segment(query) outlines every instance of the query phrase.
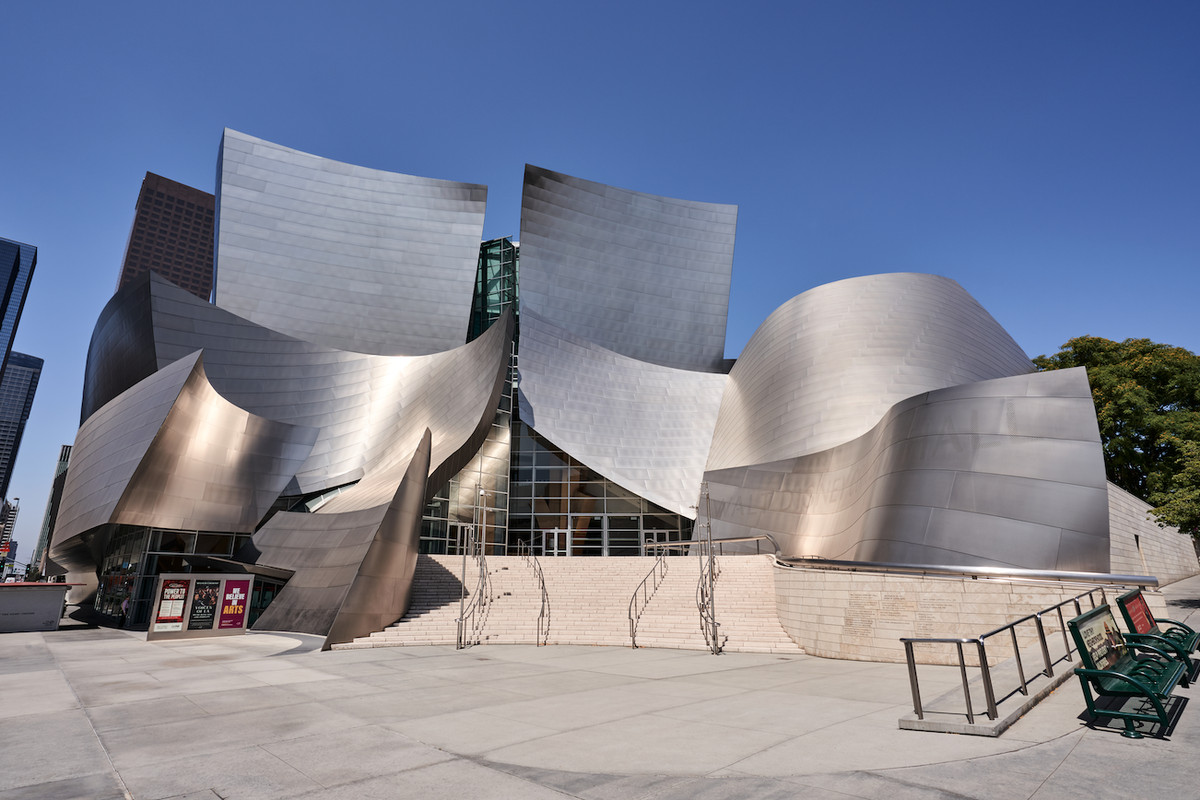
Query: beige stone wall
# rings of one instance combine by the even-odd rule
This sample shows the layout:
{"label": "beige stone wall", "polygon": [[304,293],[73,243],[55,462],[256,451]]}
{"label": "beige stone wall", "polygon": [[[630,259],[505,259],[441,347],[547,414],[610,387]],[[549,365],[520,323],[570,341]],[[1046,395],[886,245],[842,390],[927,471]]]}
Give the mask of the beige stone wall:
{"label": "beige stone wall", "polygon": [[[1084,587],[999,581],[890,575],[873,573],[775,567],[778,618],[788,634],[810,654],[823,657],[870,661],[903,662],[906,657],[900,637],[945,638],[977,637],[1021,617],[1052,606],[1084,591]],[[916,656],[919,663],[957,664],[957,655],[953,644],[917,646]],[[1011,657],[1011,638],[990,638],[988,660],[994,662]],[[1036,626],[1031,620],[1017,629],[1022,648],[1036,641]],[[1157,614],[1166,611],[1160,595],[1147,594],[1148,603]],[[1044,619],[1048,635],[1060,631],[1055,614]],[[1109,588],[1106,596],[1116,615],[1115,598],[1119,592]],[[1063,615],[1065,619],[1074,615],[1072,606]],[[972,657],[973,646],[966,651]]]}
{"label": "beige stone wall", "polygon": [[1200,565],[1191,537],[1180,534],[1175,527],[1160,528],[1149,514],[1151,506],[1115,485],[1109,482],[1110,552],[1110,571],[1117,574],[1155,575],[1162,586],[1200,573]]}

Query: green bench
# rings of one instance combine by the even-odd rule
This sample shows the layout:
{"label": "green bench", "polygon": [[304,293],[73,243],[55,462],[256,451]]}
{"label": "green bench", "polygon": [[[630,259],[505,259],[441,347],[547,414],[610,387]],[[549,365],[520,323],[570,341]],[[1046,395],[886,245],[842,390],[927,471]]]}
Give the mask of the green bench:
{"label": "green bench", "polygon": [[[1144,643],[1161,649],[1187,664],[1189,678],[1195,674],[1195,661],[1190,657],[1200,643],[1200,634],[1181,622],[1164,618],[1155,618],[1139,588],[1117,597],[1117,604],[1131,633],[1125,635],[1126,640],[1132,643]],[[1164,623],[1169,626],[1165,628],[1159,623]]]}
{"label": "green bench", "polygon": [[[1074,670],[1080,681],[1089,712],[1095,717],[1105,716],[1124,720],[1125,728],[1121,735],[1131,738],[1143,738],[1136,727],[1135,722],[1157,722],[1161,724],[1160,735],[1169,728],[1169,719],[1164,703],[1178,684],[1187,685],[1188,664],[1170,657],[1162,650],[1147,644],[1125,641],[1107,604],[1103,604],[1067,622],[1083,666]],[[1117,698],[1123,704],[1113,709],[1097,708],[1095,697]],[[1126,712],[1124,700],[1141,697],[1145,702]],[[1147,654],[1135,654],[1135,649]]]}

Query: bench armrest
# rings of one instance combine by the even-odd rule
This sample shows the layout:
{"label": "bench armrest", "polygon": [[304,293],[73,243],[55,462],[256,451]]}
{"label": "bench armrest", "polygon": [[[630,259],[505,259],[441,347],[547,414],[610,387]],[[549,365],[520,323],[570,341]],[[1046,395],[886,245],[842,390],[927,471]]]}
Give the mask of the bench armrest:
{"label": "bench armrest", "polygon": [[1179,621],[1171,619],[1159,617],[1155,617],[1155,623],[1167,623],[1172,626],[1183,630],[1189,633],[1195,633],[1194,629],[1187,625]]}
{"label": "bench armrest", "polygon": [[[1139,642],[1131,641],[1127,639],[1127,645],[1132,649],[1140,651],[1144,650],[1153,653],[1158,656],[1163,660],[1168,661],[1176,661],[1173,657],[1163,650],[1152,645]],[[1138,637],[1145,636],[1153,636],[1149,634],[1137,634]]]}
{"label": "bench armrest", "polygon": [[[1181,659],[1188,660],[1188,653],[1177,642],[1158,634],[1125,634],[1124,638],[1129,646],[1138,649],[1150,650],[1156,653],[1177,660]],[[1171,651],[1176,655],[1172,656],[1163,651]]]}
{"label": "bench armrest", "polygon": [[[1109,678],[1118,679],[1132,686],[1145,697],[1157,697],[1158,695],[1153,689],[1143,682],[1129,675],[1109,670],[1099,670],[1080,668],[1076,668],[1073,673],[1084,678],[1094,679]],[[1099,691],[1101,687],[1097,684],[1095,688]]]}

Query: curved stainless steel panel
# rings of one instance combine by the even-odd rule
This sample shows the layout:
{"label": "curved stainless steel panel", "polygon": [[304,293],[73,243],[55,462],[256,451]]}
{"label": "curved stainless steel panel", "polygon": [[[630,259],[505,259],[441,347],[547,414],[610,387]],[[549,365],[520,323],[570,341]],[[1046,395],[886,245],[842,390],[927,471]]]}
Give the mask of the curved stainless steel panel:
{"label": "curved stainless steel panel", "polygon": [[1109,572],[1108,501],[1100,439],[1085,370],[1075,369],[1010,377],[930,392],[896,404],[873,429],[857,439],[824,451],[791,459],[707,472],[714,536],[731,538],[769,533],[787,555],[868,561],[971,566],[980,565],[1091,572]]}
{"label": "curved stainless steel panel", "polygon": [[925,391],[1031,372],[1031,361],[996,321],[953,280],[933,275],[900,273],[853,278],[817,287],[783,304],[759,327],[730,372],[707,466],[709,470],[768,462],[822,451],[865,434],[895,403]]}
{"label": "curved stainless steel panel", "polygon": [[[89,345],[85,369],[80,422],[81,426],[94,413],[118,395],[154,373],[162,366],[156,359],[151,315],[150,284],[151,273],[147,272],[132,281],[108,301],[95,324]],[[165,279],[155,275],[155,280],[167,283]]]}
{"label": "curved stainless steel panel", "polygon": [[616,188],[527,165],[522,199],[520,269],[521,308],[540,314],[549,322],[601,347],[649,363],[690,370],[723,371],[726,322],[738,207],[667,198]]}
{"label": "curved stainless steel panel", "polygon": [[315,156],[226,129],[220,149],[215,301],[222,308],[271,329],[340,350],[381,355],[435,353],[459,346],[465,338],[482,233],[487,189],[481,185],[410,176],[346,164]]}
{"label": "curved stainless steel panel", "polygon": [[524,308],[522,312],[518,387],[521,418],[543,436],[608,479],[662,507],[692,519],[696,500],[727,375],[671,369],[614,353],[571,334]]}
{"label": "curved stainless steel panel", "polygon": [[[436,488],[456,472],[480,445],[493,418],[503,385],[514,323],[511,313],[468,346],[430,357],[439,363],[416,381],[425,383],[385,442],[385,456],[373,461],[363,480],[310,514],[278,512],[261,528],[239,560],[295,571],[284,589],[255,625],[255,629],[296,630],[328,636],[326,646],[381,628],[401,617],[406,607],[427,488]],[[416,442],[406,455],[399,449],[407,442]],[[415,427],[430,420],[441,429]]]}
{"label": "curved stainless steel panel", "polygon": [[71,549],[70,540],[109,523],[211,531],[252,532],[309,453],[317,436],[317,430],[265,419],[232,405],[209,385],[199,350],[155,373],[102,408],[79,428],[56,525],[54,550]]}
{"label": "curved stainless steel panel", "polygon": [[426,429],[401,482],[362,560],[360,568],[344,599],[322,649],[329,649],[332,644],[346,642],[382,629],[402,618],[409,606],[418,550],[422,515],[426,502],[426,480],[431,464],[431,432]]}
{"label": "curved stainless steel panel", "polygon": [[[473,408],[492,392],[498,372],[506,366],[511,340],[511,322],[499,322],[477,340],[444,353],[412,357],[373,356],[344,352],[301,341],[269,330],[202,301],[158,276],[150,275],[148,293],[129,286],[114,298],[125,316],[150,319],[150,324],[125,331],[130,337],[152,335],[154,341],[114,348],[93,347],[88,371],[103,374],[109,361],[131,351],[155,353],[161,366],[203,347],[206,374],[215,389],[233,404],[259,416],[320,430],[312,451],[295,475],[297,494],[319,491],[376,475],[360,485],[350,497],[339,497],[333,508],[342,507],[374,486],[375,496],[362,502],[368,507],[388,501],[400,477],[379,478],[386,463],[405,463],[425,426],[434,430],[434,464],[444,461],[448,452],[456,450],[475,416]],[[138,303],[149,303],[149,311],[138,310]],[[110,389],[122,384],[112,380]]]}

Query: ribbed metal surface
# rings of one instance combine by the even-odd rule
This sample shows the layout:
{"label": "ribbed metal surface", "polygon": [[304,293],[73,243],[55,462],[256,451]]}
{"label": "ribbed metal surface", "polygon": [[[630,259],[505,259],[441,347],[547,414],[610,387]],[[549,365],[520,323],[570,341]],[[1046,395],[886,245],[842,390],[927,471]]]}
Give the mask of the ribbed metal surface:
{"label": "ribbed metal surface", "polygon": [[55,531],[55,549],[94,528],[111,523],[209,531],[252,532],[309,453],[317,435],[317,430],[261,418],[231,404],[210,387],[198,350],[149,377],[99,410],[80,428],[74,446]]}
{"label": "ribbed metal surface", "polygon": [[785,555],[866,561],[1101,572],[1109,572],[1107,492],[1100,441],[1085,370],[1075,369],[997,379],[923,394],[895,405],[869,433],[829,450],[782,461],[708,472],[714,536],[728,538],[770,533]]}
{"label": "ribbed metal surface", "polygon": [[255,535],[252,545],[237,558],[258,564],[295,570],[287,585],[256,625],[256,629],[296,630],[330,636],[327,644],[370,633],[369,625],[386,626],[403,615],[407,603],[427,488],[440,486],[464,465],[482,442],[492,421],[503,385],[514,326],[511,311],[480,338],[457,350],[424,358],[437,362],[424,374],[406,376],[416,384],[419,392],[410,397],[392,430],[381,432],[380,455],[371,459],[362,481],[311,513],[277,513]]}
{"label": "ribbed metal surface", "polygon": [[219,160],[216,303],[233,313],[271,329],[340,350],[383,355],[435,353],[461,345],[467,328],[486,202],[486,186],[404,175],[351,165],[315,156],[226,129],[223,137]]}
{"label": "ribbed metal surface", "polygon": [[698,491],[726,376],[661,367],[618,354],[574,336],[526,309],[522,311],[519,382],[520,417],[546,438],[605,477],[668,510],[694,519]]}
{"label": "ribbed metal surface", "polygon": [[522,311],[533,310],[549,322],[601,347],[650,363],[689,370],[719,371],[722,367],[738,207],[660,197],[596,183],[527,165],[522,199],[520,284]]}
{"label": "ribbed metal surface", "polygon": [[256,535],[243,558],[253,556],[255,562],[295,570],[284,589],[255,624],[255,630],[299,631],[328,636],[324,647],[383,629],[404,615],[410,599],[418,545],[421,515],[425,504],[426,477],[430,468],[430,431],[426,430],[410,458],[404,475],[390,502],[380,507],[342,513],[277,513]]}
{"label": "ribbed metal surface", "polygon": [[436,465],[470,432],[477,404],[485,402],[508,356],[507,325],[497,323],[482,338],[448,352],[418,357],[384,357],[342,352],[278,334],[204,302],[153,274],[144,283],[127,286],[111,301],[94,333],[87,374],[104,378],[104,393],[95,384],[85,389],[85,413],[147,369],[151,354],[161,366],[203,347],[206,374],[219,393],[235,405],[257,415],[320,430],[312,452],[297,470],[293,489],[299,493],[315,492],[363,479],[350,497],[338,496],[335,509],[360,497],[364,507],[386,503],[400,477],[381,478],[389,464],[405,463],[426,426],[434,430],[433,457]]}
{"label": "ribbed metal surface", "polygon": [[815,288],[784,303],[758,328],[730,373],[708,463],[709,470],[754,464],[819,452],[863,435],[897,402],[921,392],[1033,371],[1029,358],[991,316],[952,279],[925,274],[897,273],[847,279]]}

